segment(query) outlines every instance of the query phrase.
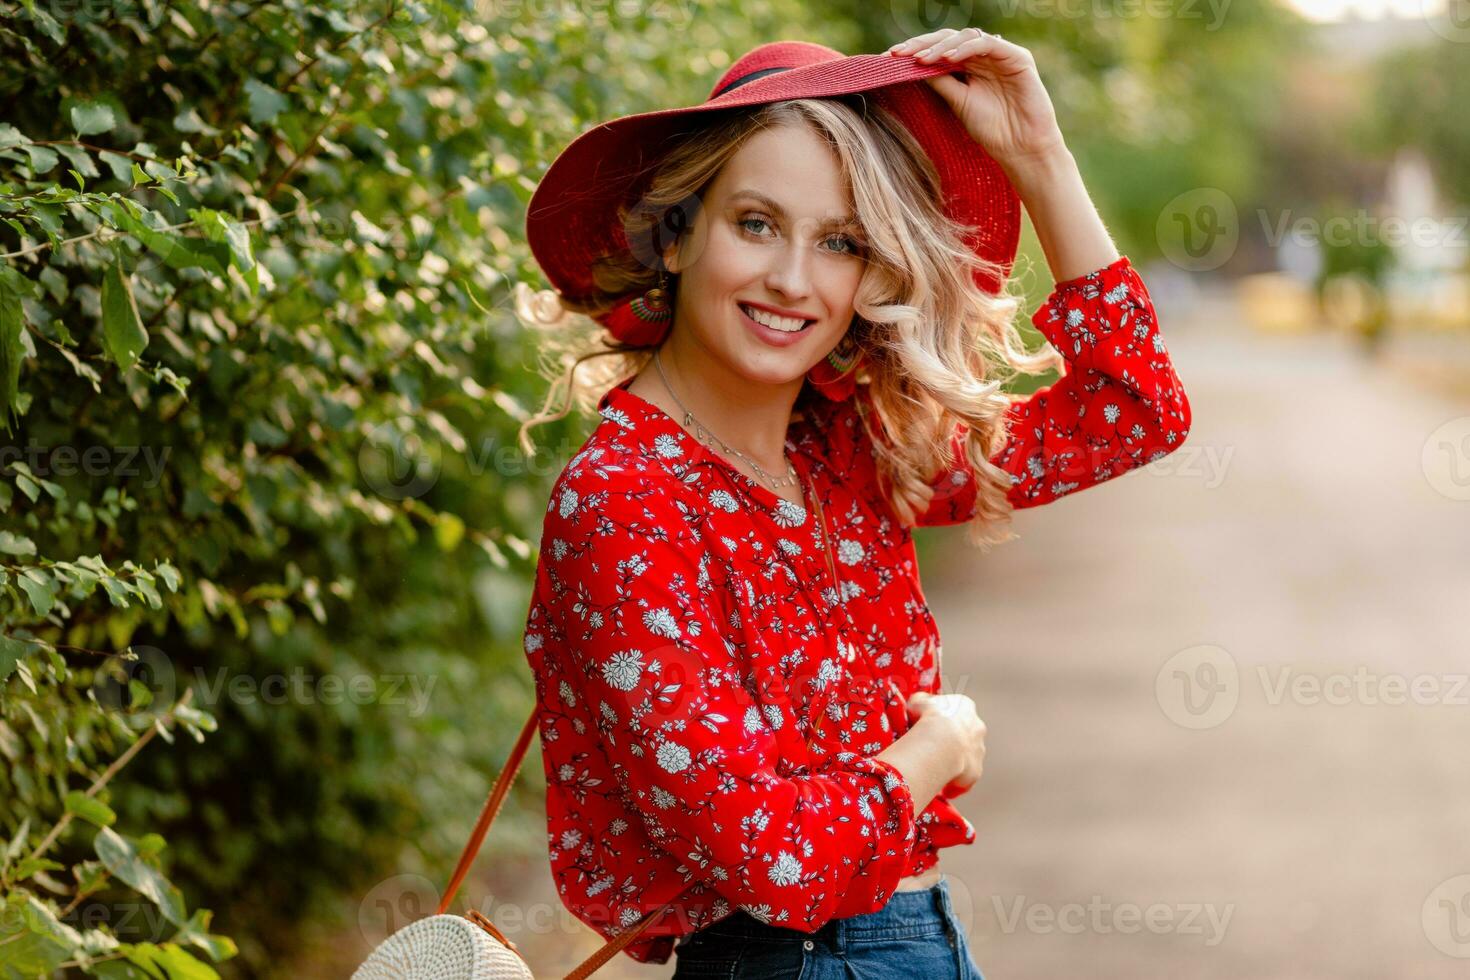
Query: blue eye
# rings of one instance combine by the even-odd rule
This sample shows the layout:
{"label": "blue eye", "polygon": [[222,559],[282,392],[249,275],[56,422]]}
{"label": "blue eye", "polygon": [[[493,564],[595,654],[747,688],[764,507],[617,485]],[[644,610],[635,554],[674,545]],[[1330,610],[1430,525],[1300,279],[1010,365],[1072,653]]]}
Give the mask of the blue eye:
{"label": "blue eye", "polygon": [[[825,240],[829,242],[836,241],[844,243],[848,246],[845,250],[839,249],[827,249],[837,254],[847,254],[858,255],[861,251],[861,246],[856,240],[849,236],[835,236]],[[760,225],[769,227],[769,223],[763,218],[752,216],[739,219],[736,224],[749,232],[759,237],[759,233],[750,230],[749,225]]]}

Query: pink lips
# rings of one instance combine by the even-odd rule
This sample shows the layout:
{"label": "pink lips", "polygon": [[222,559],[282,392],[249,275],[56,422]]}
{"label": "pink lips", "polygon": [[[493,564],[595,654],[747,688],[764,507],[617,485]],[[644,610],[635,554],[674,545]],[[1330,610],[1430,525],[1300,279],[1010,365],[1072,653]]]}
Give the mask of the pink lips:
{"label": "pink lips", "polygon": [[762,324],[750,317],[737,302],[737,310],[743,322],[762,341],[772,346],[779,347],[788,347],[800,341],[805,336],[805,329],[796,332],[788,333],[773,329]]}

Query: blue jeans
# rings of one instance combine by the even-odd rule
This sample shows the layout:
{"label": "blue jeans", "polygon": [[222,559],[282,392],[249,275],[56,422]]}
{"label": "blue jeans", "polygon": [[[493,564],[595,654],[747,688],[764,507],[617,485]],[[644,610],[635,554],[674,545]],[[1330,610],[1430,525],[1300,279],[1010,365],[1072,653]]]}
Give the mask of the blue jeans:
{"label": "blue jeans", "polygon": [[946,874],[928,890],[896,891],[880,911],[832,920],[813,933],[764,924],[742,910],[699,931],[675,950],[677,966],[671,980],[718,977],[735,980],[787,978],[791,980],[985,980],[972,958],[968,938],[953,911]]}

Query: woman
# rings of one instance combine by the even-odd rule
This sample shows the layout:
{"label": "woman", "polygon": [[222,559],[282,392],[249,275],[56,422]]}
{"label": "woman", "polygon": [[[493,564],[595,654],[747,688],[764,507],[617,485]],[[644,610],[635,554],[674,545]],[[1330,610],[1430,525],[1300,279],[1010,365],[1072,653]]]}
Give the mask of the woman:
{"label": "woman", "polygon": [[[940,637],[921,590],[910,527],[967,523],[981,548],[998,542],[1011,509],[1042,504],[1160,458],[1185,440],[1191,416],[1139,276],[1113,246],[1085,191],[1028,51],[974,28],[920,35],[880,56],[853,56],[794,41],[765,45],[736,62],[703,105],[618,119],[580,136],[547,171],[528,210],[528,240],[558,293],[521,294],[520,313],[531,322],[560,328],[576,312],[601,324],[590,347],[569,346],[555,364],[566,401],[595,398],[602,422],[557,479],[547,510],[524,647],[536,680],[553,871],[563,903],[606,938],[645,928],[625,949],[638,961],[666,963],[678,942],[677,976],[864,976],[980,977],[953,909],[938,852],[976,837],[952,801],[982,775],[985,728],[969,696],[940,693]],[[1020,203],[1030,214],[1058,286],[1032,319],[1054,349],[1027,355],[1012,321],[1019,302],[1001,290],[1015,253]],[[1004,381],[1055,365],[1064,377],[1027,398],[1009,399]]]}

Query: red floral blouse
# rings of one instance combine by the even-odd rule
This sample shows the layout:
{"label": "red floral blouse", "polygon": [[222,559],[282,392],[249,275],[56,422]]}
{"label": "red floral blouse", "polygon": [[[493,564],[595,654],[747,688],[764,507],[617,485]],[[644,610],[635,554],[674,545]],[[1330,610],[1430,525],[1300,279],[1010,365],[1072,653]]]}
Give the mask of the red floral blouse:
{"label": "red floral blouse", "polygon": [[[897,769],[872,757],[908,730],[905,701],[912,692],[941,690],[941,637],[923,595],[912,537],[878,491],[876,460],[852,401],[822,404],[792,423],[787,443],[804,482],[818,493],[837,567],[834,582],[818,525],[818,509],[793,505],[744,475],[661,410],[627,390],[625,381],[602,396],[600,424],[556,480],[546,516],[523,646],[535,679],[545,774],[551,868],[563,903],[607,939],[690,888],[690,893],[625,950],[637,961],[666,963],[678,938],[742,909],[769,924],[812,932],[831,919],[880,910],[902,878],[933,866],[940,848],[973,842],[976,831],[950,800],[939,795],[920,811]],[[993,460],[1012,475],[1010,499],[1017,509],[1043,504],[1161,458],[1183,443],[1190,426],[1190,407],[1159,333],[1147,290],[1125,255],[1103,269],[1059,284],[1031,319],[1069,363],[1061,379],[1012,406],[1009,442]],[[939,476],[923,525],[962,523],[973,514],[975,483],[963,462]]]}

